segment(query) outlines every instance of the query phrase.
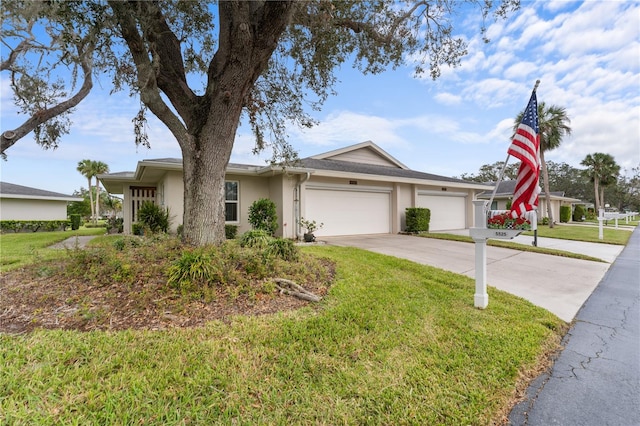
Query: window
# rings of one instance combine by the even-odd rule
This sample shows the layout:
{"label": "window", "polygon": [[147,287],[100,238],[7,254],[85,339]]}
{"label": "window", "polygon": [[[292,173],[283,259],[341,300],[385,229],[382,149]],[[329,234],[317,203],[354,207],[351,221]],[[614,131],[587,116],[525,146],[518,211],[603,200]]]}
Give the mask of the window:
{"label": "window", "polygon": [[495,210],[499,209],[497,207],[497,201],[493,200],[495,201],[492,201],[491,205],[490,210]]}
{"label": "window", "polygon": [[225,181],[225,222],[239,222],[239,218],[238,213],[239,210],[238,206],[239,202],[238,191],[238,186],[239,186],[237,181]]}

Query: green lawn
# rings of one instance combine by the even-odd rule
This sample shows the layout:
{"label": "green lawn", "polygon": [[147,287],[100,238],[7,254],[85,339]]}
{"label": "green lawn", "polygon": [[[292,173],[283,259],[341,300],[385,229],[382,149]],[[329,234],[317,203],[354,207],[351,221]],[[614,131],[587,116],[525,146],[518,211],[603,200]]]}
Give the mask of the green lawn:
{"label": "green lawn", "polygon": [[213,322],[202,328],[153,331],[98,332],[38,331],[23,335],[0,334],[0,424],[27,425],[115,424],[290,425],[328,424],[377,425],[486,425],[503,418],[523,377],[534,375],[547,353],[556,349],[567,325],[552,314],[524,300],[490,288],[490,302],[486,311],[473,308],[474,281],[470,278],[404,260],[351,248],[325,246],[304,248],[308,252],[335,260],[337,280],[320,306],[284,314],[233,318],[227,323]]}
{"label": "green lawn", "polygon": [[[604,260],[590,256],[561,250],[540,247],[512,242],[511,240],[489,239],[487,241],[487,245],[517,250],[564,257],[601,262],[605,262]],[[419,237],[473,243],[473,239],[469,236],[444,233],[437,232],[439,233],[421,233]]]}
{"label": "green lawn", "polygon": [[[621,245],[626,245],[631,234],[631,231],[627,229],[621,229],[603,228],[603,240],[599,240],[599,227],[572,225],[566,225],[558,224],[551,228],[542,225],[538,226],[538,236],[543,237],[582,241]],[[534,235],[531,230],[524,235]]]}
{"label": "green lawn", "polygon": [[82,227],[76,231],[43,232],[29,233],[12,233],[0,234],[0,272],[5,271],[23,266],[34,261],[34,259],[45,260],[52,259],[64,255],[64,250],[60,250],[48,249],[47,247],[71,237],[85,235],[101,235],[105,234],[105,228],[88,228]]}

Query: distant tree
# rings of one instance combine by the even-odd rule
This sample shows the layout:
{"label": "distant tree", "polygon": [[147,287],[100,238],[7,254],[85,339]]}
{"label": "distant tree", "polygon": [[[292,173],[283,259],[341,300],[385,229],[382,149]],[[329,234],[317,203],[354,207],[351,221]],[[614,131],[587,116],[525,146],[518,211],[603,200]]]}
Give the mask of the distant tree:
{"label": "distant tree", "polygon": [[88,193],[90,204],[91,214],[90,218],[95,218],[95,205],[93,201],[93,195],[91,190],[92,186],[92,180],[95,175],[93,167],[93,161],[89,159],[85,159],[78,162],[77,171],[87,178],[88,188]]}
{"label": "distant tree", "polygon": [[108,173],[109,171],[109,167],[106,163],[99,161],[95,161],[92,163],[92,167],[95,179],[95,185],[96,195],[95,200],[96,204],[95,209],[96,217],[96,221],[100,216],[100,207],[99,203],[100,199],[100,183],[97,175]]}
{"label": "distant tree", "polygon": [[[486,164],[481,166],[477,174],[468,174],[464,173],[461,175],[461,179],[483,183],[496,182],[499,180],[500,174],[504,166],[504,161],[499,161],[492,164]],[[517,178],[518,166],[514,163],[507,165],[504,172],[503,180],[513,180]]]}
{"label": "distant tree", "polygon": [[[544,190],[546,198],[547,210],[549,221],[549,227],[553,229],[554,223],[553,212],[551,207],[550,198],[550,190],[548,173],[545,158],[545,152],[550,151],[559,147],[565,135],[570,135],[572,130],[569,126],[570,121],[565,108],[554,105],[547,106],[544,101],[538,104],[538,114],[540,138],[540,156],[542,172]],[[517,115],[513,128],[516,132],[524,114],[524,110]]]}
{"label": "distant tree", "polygon": [[559,191],[563,192],[565,196],[585,200],[590,199],[593,192],[592,184],[584,178],[583,170],[571,166],[563,162],[559,163],[546,160],[549,179],[549,186],[551,191]]}
{"label": "distant tree", "polygon": [[101,201],[103,204],[108,210],[109,215],[114,217],[118,215],[118,213],[122,211],[122,201],[119,197],[112,196],[105,192],[106,193],[101,193]]}
{"label": "distant tree", "polygon": [[81,197],[84,199],[82,201],[78,201],[70,202],[67,207],[67,215],[75,214],[79,214],[81,217],[86,218],[91,217],[92,209],[92,204],[89,199],[89,191],[82,188],[78,191],[74,191],[73,195],[77,197]]}
{"label": "distant tree", "polygon": [[617,182],[620,171],[620,166],[616,163],[614,158],[610,154],[600,153],[595,153],[586,155],[581,164],[587,168],[584,173],[594,185],[596,215],[604,206],[604,188]]}
{"label": "distant tree", "polygon": [[[61,91],[48,84],[52,66],[81,66],[86,81],[95,73],[104,72],[113,77],[114,90],[129,86],[132,93],[140,96],[142,107],[135,119],[136,143],[148,146],[149,142],[144,129],[147,111],[151,111],[174,135],[182,151],[184,182],[183,240],[194,245],[220,244],[225,241],[225,221],[224,177],[241,117],[246,118],[255,136],[257,152],[270,144],[277,160],[295,160],[295,152],[286,140],[286,128],[291,124],[308,127],[315,122],[304,110],[308,105],[317,110],[334,91],[335,70],[354,60],[354,66],[364,73],[378,73],[411,61],[418,75],[428,72],[435,80],[443,65],[456,66],[467,52],[467,43],[451,23],[463,13],[470,13],[469,5],[477,6],[483,24],[488,16],[502,17],[519,8],[519,0],[484,1],[428,0],[403,3],[388,0],[372,2],[315,0],[303,1],[137,1],[41,2],[33,0],[3,0],[0,5],[3,15],[10,17],[2,27],[2,39],[17,42],[7,50],[8,69],[16,81],[25,78],[25,85],[12,85],[14,96],[32,116],[37,116],[43,109],[30,107],[35,99],[46,97],[45,107],[62,98]],[[32,56],[21,53],[39,48],[31,40],[35,23],[45,28],[51,40],[61,39],[65,42],[48,46],[52,59],[45,68],[26,64]],[[20,131],[3,132],[2,153],[21,136]],[[59,126],[42,145],[53,147],[64,127]],[[37,82],[39,91],[23,89],[29,82]]]}

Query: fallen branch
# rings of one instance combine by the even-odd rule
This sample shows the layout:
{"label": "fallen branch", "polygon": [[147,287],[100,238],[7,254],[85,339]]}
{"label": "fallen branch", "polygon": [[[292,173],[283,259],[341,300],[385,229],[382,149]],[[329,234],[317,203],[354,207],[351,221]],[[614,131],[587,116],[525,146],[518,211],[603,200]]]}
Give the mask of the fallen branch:
{"label": "fallen branch", "polygon": [[278,289],[281,293],[287,294],[305,300],[313,302],[318,302],[322,299],[320,297],[311,292],[310,292],[294,282],[290,280],[282,278],[275,278],[274,280]]}

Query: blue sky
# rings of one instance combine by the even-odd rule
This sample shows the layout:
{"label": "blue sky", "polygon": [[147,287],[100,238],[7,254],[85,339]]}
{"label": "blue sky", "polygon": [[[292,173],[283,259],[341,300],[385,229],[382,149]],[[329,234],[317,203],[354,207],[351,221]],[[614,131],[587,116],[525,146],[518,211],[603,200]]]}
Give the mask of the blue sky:
{"label": "blue sky", "polygon": [[[409,66],[374,76],[365,76],[347,66],[338,71],[337,96],[330,98],[316,117],[321,124],[303,132],[292,126],[289,139],[303,157],[370,140],[412,169],[447,176],[476,173],[481,166],[505,159],[514,118],[526,105],[536,79],[541,79],[537,100],[565,107],[571,120],[572,135],[564,139],[561,147],[546,154],[547,160],[567,163],[576,168],[587,154],[598,152],[610,153],[623,168],[630,169],[640,164],[640,1],[523,1],[521,9],[506,21],[489,22],[488,33],[491,43],[485,45],[479,36],[476,15],[462,16],[457,30],[469,38],[469,52],[458,69],[444,69],[439,80],[414,78]],[[150,158],[180,157],[180,151],[177,143],[162,124],[154,119],[149,122],[150,150],[135,146],[131,121],[139,106],[138,101],[122,93],[109,96],[108,78],[103,77],[73,115],[73,128],[55,151],[42,150],[29,134],[7,151],[8,161],[0,161],[0,177],[2,181],[70,194],[86,184],[86,179],[76,171],[77,162],[86,158],[107,162],[112,172],[135,170],[138,161]],[[231,162],[262,164],[269,155],[252,156],[253,141],[248,125],[239,127]],[[21,118],[12,103],[5,74],[0,79],[1,127],[3,131],[17,126]]]}

